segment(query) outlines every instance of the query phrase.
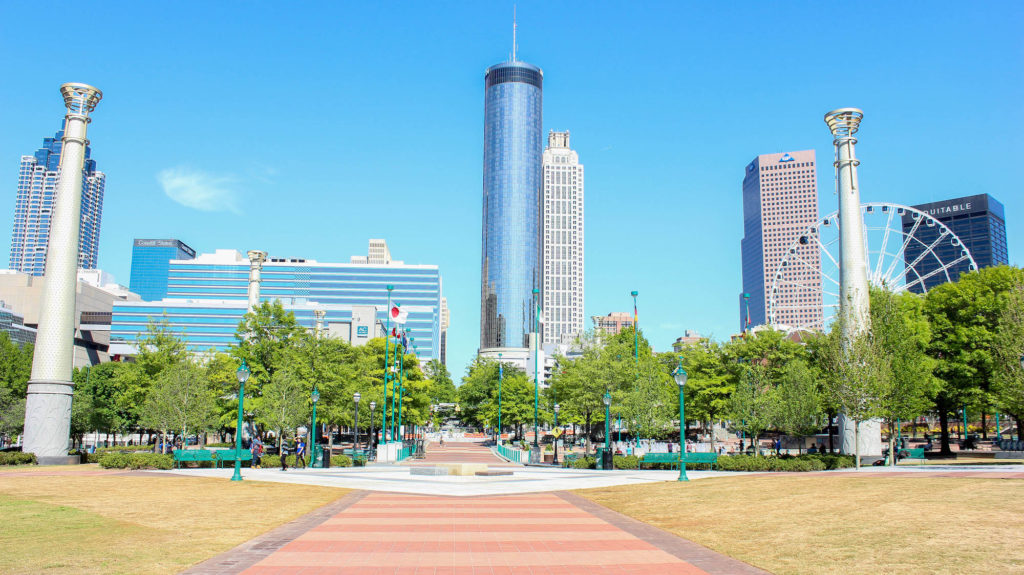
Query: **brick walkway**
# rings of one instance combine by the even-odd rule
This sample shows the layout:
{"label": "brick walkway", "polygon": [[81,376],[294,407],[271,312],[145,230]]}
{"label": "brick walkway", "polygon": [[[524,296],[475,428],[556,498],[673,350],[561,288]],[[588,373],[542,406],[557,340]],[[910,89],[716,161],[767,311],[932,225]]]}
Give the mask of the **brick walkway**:
{"label": "brick walkway", "polygon": [[425,458],[421,459],[408,461],[409,465],[434,465],[440,463],[481,463],[493,466],[512,465],[494,455],[489,448],[478,442],[446,442],[445,447],[441,447],[439,443],[434,442],[427,445]]}
{"label": "brick walkway", "polygon": [[296,538],[242,572],[253,575],[286,574],[386,575],[480,575],[484,574],[565,575],[748,573],[763,573],[751,567],[602,508],[587,511],[573,495],[552,493],[468,498],[455,498],[371,492]]}

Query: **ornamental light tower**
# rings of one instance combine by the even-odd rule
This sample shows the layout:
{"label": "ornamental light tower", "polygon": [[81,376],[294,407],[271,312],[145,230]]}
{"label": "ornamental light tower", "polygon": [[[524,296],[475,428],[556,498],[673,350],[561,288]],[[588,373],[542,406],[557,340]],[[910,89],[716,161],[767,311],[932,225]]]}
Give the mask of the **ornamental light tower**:
{"label": "ornamental light tower", "polygon": [[51,223],[40,314],[31,374],[27,391],[23,451],[36,454],[40,463],[66,463],[69,437],[73,390],[72,378],[78,257],[82,190],[82,178],[87,140],[86,135],[89,116],[103,96],[102,92],[94,87],[79,83],[65,83],[60,88],[67,109],[59,168],[60,173]]}
{"label": "ornamental light tower", "polygon": [[[843,345],[849,345],[857,336],[870,329],[870,309],[865,238],[857,173],[859,162],[855,155],[856,135],[864,113],[858,108],[842,108],[827,113],[824,118],[833,136],[836,153],[835,164],[839,207],[838,212],[840,243],[840,292],[839,313],[843,320]],[[860,455],[881,455],[880,423],[875,420],[861,422],[860,439]],[[855,453],[855,429],[852,421],[840,413],[839,420],[839,430],[842,440],[841,451],[848,454]]]}

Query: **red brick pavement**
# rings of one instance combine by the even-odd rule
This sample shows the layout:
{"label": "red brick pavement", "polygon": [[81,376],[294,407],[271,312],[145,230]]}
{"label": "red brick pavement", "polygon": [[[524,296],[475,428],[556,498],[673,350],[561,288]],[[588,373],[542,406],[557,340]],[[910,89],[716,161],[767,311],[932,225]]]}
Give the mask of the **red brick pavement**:
{"label": "red brick pavement", "polygon": [[427,445],[425,458],[411,461],[409,465],[434,465],[440,463],[480,463],[495,466],[504,466],[513,465],[495,456],[488,447],[476,442],[447,442],[443,448],[436,442]]}
{"label": "red brick pavement", "polygon": [[251,575],[327,573],[339,575],[423,574],[476,575],[518,574],[599,575],[612,574],[661,575],[709,573],[553,493],[486,497],[456,498],[372,492],[244,571]]}

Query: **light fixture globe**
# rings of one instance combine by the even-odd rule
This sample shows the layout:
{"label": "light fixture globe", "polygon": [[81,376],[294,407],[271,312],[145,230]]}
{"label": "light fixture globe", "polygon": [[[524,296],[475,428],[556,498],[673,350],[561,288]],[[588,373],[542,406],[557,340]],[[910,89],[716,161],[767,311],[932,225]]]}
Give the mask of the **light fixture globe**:
{"label": "light fixture globe", "polygon": [[610,394],[606,392],[603,397],[603,402],[605,406],[610,406],[611,402],[611,398]]}
{"label": "light fixture globe", "polygon": [[236,373],[237,379],[240,384],[244,384],[249,377],[251,372],[244,358],[242,362]]}
{"label": "light fixture globe", "polygon": [[680,388],[684,387],[688,378],[688,375],[684,368],[679,367],[673,374],[673,376],[677,384]]}
{"label": "light fixture globe", "polygon": [[371,401],[370,403],[370,407],[371,411],[376,409],[376,403],[375,401]]}
{"label": "light fixture globe", "polygon": [[554,406],[554,411],[556,414],[560,412],[560,405],[556,403]]}
{"label": "light fixture globe", "polygon": [[357,404],[360,402],[361,398],[361,394],[358,392],[356,392],[353,397],[354,402]]}
{"label": "light fixture globe", "polygon": [[318,402],[320,398],[320,394],[318,390],[314,390],[311,395],[311,398],[314,404]]}

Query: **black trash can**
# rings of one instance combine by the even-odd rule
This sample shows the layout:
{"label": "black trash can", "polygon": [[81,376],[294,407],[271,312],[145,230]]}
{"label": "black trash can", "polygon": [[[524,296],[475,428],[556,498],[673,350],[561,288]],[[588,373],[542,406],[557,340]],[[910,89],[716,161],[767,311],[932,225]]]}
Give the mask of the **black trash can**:
{"label": "black trash can", "polygon": [[330,466],[331,452],[330,448],[324,448],[322,451],[322,468],[329,468]]}

